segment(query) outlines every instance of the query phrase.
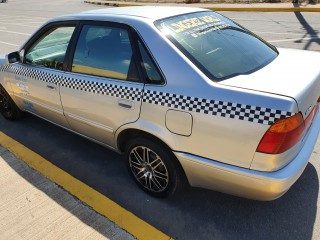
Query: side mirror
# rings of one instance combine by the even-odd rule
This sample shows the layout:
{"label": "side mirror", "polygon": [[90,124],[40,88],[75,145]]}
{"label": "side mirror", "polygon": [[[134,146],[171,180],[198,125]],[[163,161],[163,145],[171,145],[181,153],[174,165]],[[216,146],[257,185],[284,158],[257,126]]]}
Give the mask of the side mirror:
{"label": "side mirror", "polygon": [[13,52],[6,55],[6,64],[9,64],[14,63],[21,62],[21,60],[20,53],[18,52]]}

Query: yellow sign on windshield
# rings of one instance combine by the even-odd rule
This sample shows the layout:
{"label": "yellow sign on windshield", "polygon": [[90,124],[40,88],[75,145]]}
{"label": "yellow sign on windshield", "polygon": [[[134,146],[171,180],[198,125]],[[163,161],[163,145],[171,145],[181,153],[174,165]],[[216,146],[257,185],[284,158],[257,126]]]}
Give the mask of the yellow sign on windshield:
{"label": "yellow sign on windshield", "polygon": [[204,25],[208,23],[220,22],[222,21],[218,18],[213,17],[208,15],[209,16],[204,16],[191,18],[183,20],[173,23],[170,24],[171,28],[175,33],[179,33],[186,30],[194,28],[199,26]]}

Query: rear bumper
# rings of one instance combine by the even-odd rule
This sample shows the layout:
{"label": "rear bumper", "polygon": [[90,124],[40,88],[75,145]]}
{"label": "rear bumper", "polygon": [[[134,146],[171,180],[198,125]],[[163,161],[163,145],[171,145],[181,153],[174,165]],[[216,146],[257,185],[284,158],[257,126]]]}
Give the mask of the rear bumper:
{"label": "rear bumper", "polygon": [[313,151],[315,144],[317,141],[320,128],[320,111],[319,111],[308,134],[305,144],[298,154],[290,163],[280,170],[273,172],[263,172],[237,167],[185,153],[175,152],[174,153],[180,162],[185,172],[191,186],[205,188],[219,191],[247,198],[266,201],[275,199],[281,196],[293,185],[303,172]]}

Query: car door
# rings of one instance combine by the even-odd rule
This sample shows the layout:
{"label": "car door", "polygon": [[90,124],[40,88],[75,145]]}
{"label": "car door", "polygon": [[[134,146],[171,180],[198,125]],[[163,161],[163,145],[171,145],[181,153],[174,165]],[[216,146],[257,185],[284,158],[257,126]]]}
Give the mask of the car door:
{"label": "car door", "polygon": [[59,91],[59,84],[63,76],[63,64],[67,49],[75,28],[75,24],[67,25],[55,25],[47,27],[43,31],[30,41],[26,46],[23,63],[19,63],[11,65],[11,86],[13,86],[14,95],[18,97],[18,105],[27,111],[58,124],[67,128],[68,124],[64,116]]}
{"label": "car door", "polygon": [[62,81],[60,89],[62,103],[65,115],[72,129],[77,132],[85,136],[113,147],[114,145],[114,132],[122,125],[135,121],[139,118],[142,94],[144,85],[140,80],[137,65],[137,60],[134,52],[133,41],[128,27],[120,24],[95,24],[90,23],[82,25],[79,34],[72,59],[70,59],[71,64],[68,67],[70,71]]}

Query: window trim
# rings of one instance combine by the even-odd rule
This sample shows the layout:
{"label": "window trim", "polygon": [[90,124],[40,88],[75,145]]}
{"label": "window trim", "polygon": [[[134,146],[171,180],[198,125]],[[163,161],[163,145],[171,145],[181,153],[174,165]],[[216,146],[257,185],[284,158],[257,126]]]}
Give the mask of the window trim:
{"label": "window trim", "polygon": [[[137,64],[140,60],[137,55],[136,46],[135,41],[136,43],[136,40],[133,33],[132,32],[132,27],[126,24],[114,22],[107,21],[85,20],[82,21],[80,20],[76,30],[75,30],[74,34],[74,38],[71,44],[69,44],[70,50],[67,54],[65,59],[66,61],[65,71],[75,74],[80,74],[89,76],[94,77],[100,77],[106,79],[112,79],[112,80],[128,82],[133,83],[144,83],[144,81],[142,81],[142,69],[140,68],[140,64]],[[132,49],[132,52],[135,63],[137,69],[139,81],[136,81],[126,80],[114,78],[102,76],[88,74],[84,73],[72,72],[72,66],[76,48],[79,38],[83,28],[84,25],[115,27],[121,28],[127,30]]]}
{"label": "window trim", "polygon": [[[44,34],[54,28],[73,26],[76,27],[71,37],[65,56],[62,70],[48,68],[43,66],[33,65],[36,67],[59,71],[69,72],[75,74],[81,74],[89,76],[96,76],[83,73],[76,73],[71,70],[72,65],[76,47],[83,27],[85,25],[105,26],[116,27],[122,28],[127,30],[130,41],[131,41],[132,51],[136,66],[138,74],[139,80],[138,82],[127,80],[109,78],[118,81],[122,81],[136,83],[143,83],[149,85],[154,85],[159,86],[166,85],[167,82],[161,69],[147,45],[137,30],[128,24],[109,21],[85,20],[71,20],[69,21],[63,21],[51,22],[45,25],[36,31],[30,39],[21,47],[20,52],[23,52],[22,64],[29,66],[31,66],[25,62],[25,56],[28,51],[35,45]],[[141,67],[143,60],[138,45],[138,41],[140,41],[145,50],[156,69],[161,77],[161,81],[158,83],[151,83],[147,81],[147,74],[142,66]],[[108,79],[109,77],[97,76],[95,77],[99,77]]]}
{"label": "window trim", "polygon": [[[78,27],[79,22],[78,20],[75,20],[71,21],[64,21],[52,22],[45,25],[36,32],[23,46],[20,50],[20,52],[23,51],[23,55],[22,64],[29,66],[38,67],[52,70],[61,71],[65,71],[65,67],[67,59],[67,57],[69,54],[70,49],[69,51],[70,46],[74,40],[74,37]],[[52,68],[48,68],[44,66],[27,64],[26,61],[25,57],[28,52],[43,36],[45,34],[51,30],[52,29],[56,28],[60,28],[61,27],[75,27],[74,31],[70,39],[69,45],[68,45],[65,56],[63,64],[63,69],[61,70],[56,69]]]}
{"label": "window trim", "polygon": [[[166,85],[167,82],[162,71],[150,50],[149,49],[147,45],[139,33],[133,29],[132,29],[135,39],[135,47],[137,50],[137,54],[139,58],[139,69],[140,67],[143,74],[143,82],[148,85],[152,85],[159,86]],[[146,70],[141,66],[143,62],[143,61],[140,49],[139,48],[139,41],[155,67],[156,67],[156,70],[159,74],[161,78],[162,79],[158,82],[160,83],[152,83],[147,81],[148,76],[147,75]]]}

